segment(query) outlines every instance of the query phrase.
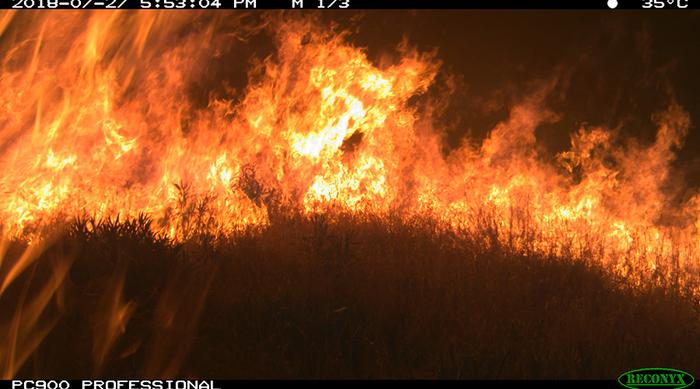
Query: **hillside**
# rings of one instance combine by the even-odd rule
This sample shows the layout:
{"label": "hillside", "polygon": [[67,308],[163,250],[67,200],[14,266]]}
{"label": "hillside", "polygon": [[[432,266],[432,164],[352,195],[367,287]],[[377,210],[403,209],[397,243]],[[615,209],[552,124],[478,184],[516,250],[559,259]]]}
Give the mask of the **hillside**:
{"label": "hillside", "polygon": [[0,267],[3,290],[0,296],[0,329],[11,335],[0,343],[0,367],[5,377],[85,377],[89,375],[119,377],[319,378],[616,378],[621,372],[638,367],[669,366],[695,373],[700,365],[700,314],[697,301],[668,286],[632,287],[588,261],[518,254],[498,245],[490,246],[440,230],[428,220],[396,221],[373,218],[319,216],[314,218],[290,217],[271,224],[269,228],[250,231],[226,238],[196,237],[178,244],[152,233],[147,218],[123,222],[76,222],[43,248],[26,250],[26,242],[10,241]]}

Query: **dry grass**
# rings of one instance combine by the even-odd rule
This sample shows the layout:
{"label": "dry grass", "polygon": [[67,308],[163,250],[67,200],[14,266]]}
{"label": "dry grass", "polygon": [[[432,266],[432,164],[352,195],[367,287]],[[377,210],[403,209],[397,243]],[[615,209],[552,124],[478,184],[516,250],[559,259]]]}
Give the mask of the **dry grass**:
{"label": "dry grass", "polygon": [[199,239],[176,245],[150,231],[148,217],[127,221],[80,221],[27,260],[25,242],[10,242],[0,265],[0,281],[8,283],[0,295],[0,329],[11,336],[0,342],[0,367],[5,377],[171,376],[243,378],[613,378],[628,369],[653,366],[673,367],[700,374],[700,314],[697,302],[677,290],[656,286],[630,288],[587,261],[517,254],[496,246],[487,247],[443,231],[426,220],[405,221],[343,216],[289,217],[278,217],[269,228],[215,240]]}

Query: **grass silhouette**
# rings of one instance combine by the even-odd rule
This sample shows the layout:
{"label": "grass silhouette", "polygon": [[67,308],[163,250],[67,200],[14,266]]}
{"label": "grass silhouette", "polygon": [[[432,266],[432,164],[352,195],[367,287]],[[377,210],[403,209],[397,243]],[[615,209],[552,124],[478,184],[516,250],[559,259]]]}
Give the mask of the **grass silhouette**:
{"label": "grass silhouette", "polygon": [[700,373],[700,315],[698,301],[676,288],[650,283],[634,287],[588,260],[516,252],[500,246],[479,244],[489,239],[466,239],[421,218],[407,220],[338,214],[307,217],[292,214],[276,218],[269,227],[221,237],[173,242],[153,232],[147,215],[131,220],[79,220],[41,242],[3,241],[0,268],[0,331],[10,335],[0,343],[0,370],[4,377],[74,377],[361,378],[611,378],[632,368],[662,366]]}

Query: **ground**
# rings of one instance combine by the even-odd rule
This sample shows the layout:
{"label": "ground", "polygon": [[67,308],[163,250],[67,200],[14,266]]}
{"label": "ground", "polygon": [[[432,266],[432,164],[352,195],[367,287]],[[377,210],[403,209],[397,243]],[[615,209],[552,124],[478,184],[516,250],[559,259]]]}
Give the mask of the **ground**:
{"label": "ground", "polygon": [[[0,267],[0,279],[8,285],[0,295],[0,329],[11,335],[0,343],[0,366],[5,376],[34,377],[69,377],[314,378],[592,378],[615,379],[621,372],[640,367],[672,367],[700,375],[700,313],[697,301],[670,287],[651,286],[631,287],[590,261],[519,254],[497,246],[488,247],[439,229],[424,220],[405,221],[347,217],[337,219],[293,217],[273,222],[269,227],[218,239],[195,237],[185,243],[173,243],[148,231],[147,222],[103,224],[92,231],[79,222],[56,237],[36,258],[24,255],[26,243],[13,240]],[[28,266],[14,279],[14,271],[23,260]]]}

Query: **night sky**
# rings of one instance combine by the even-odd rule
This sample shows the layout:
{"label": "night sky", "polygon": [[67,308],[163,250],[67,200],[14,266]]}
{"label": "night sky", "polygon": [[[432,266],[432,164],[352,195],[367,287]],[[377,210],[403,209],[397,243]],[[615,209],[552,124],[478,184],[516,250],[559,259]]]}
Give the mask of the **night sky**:
{"label": "night sky", "polygon": [[[656,127],[652,119],[652,113],[664,110],[673,100],[690,113],[691,125],[685,147],[679,154],[678,166],[692,183],[700,185],[700,131],[700,80],[697,75],[700,64],[700,52],[697,40],[700,35],[700,12],[586,11],[495,11],[453,10],[449,11],[385,11],[364,13],[358,22],[354,42],[368,49],[371,57],[376,60],[404,37],[423,51],[437,48],[439,59],[444,62],[443,73],[457,76],[461,86],[452,97],[446,120],[449,131],[447,143],[457,145],[466,132],[477,139],[484,136],[496,123],[507,118],[510,107],[546,82],[556,82],[544,104],[561,117],[557,123],[543,125],[538,131],[538,137],[553,153],[569,146],[568,134],[583,125],[619,128],[622,136],[634,136],[643,144],[654,140]],[[336,19],[349,19],[347,14],[338,14]]]}

